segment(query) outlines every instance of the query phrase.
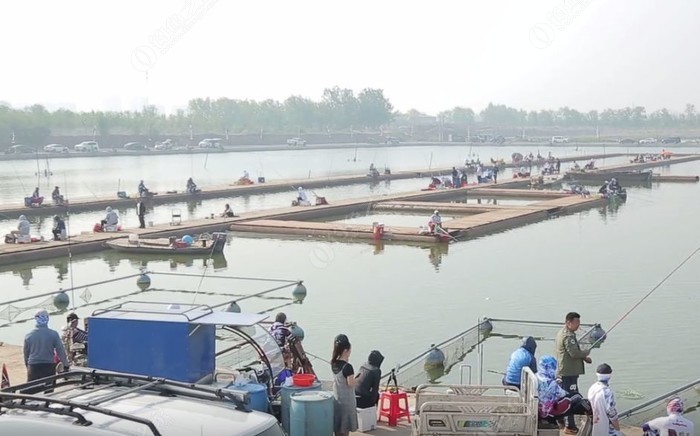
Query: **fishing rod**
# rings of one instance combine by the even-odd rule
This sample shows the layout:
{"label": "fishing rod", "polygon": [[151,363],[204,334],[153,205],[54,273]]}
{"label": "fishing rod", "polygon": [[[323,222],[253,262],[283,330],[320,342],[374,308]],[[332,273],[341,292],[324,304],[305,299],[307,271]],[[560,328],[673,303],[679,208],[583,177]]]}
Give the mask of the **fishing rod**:
{"label": "fishing rod", "polygon": [[658,283],[645,295],[638,301],[614,323],[606,333],[606,334],[597,339],[591,346],[592,349],[599,343],[628,316],[648,298],[683,266],[699,252],[700,252],[700,246],[699,246]]}
{"label": "fishing rod", "polygon": [[72,311],[75,311],[74,281],[73,275],[72,254],[71,248],[72,242],[70,234],[70,203],[68,200],[68,190],[67,179],[64,173],[64,187],[65,197],[64,204],[66,204],[66,234],[68,253],[68,259],[70,280],[71,290],[71,297]]}
{"label": "fishing rod", "polygon": [[446,236],[450,238],[455,241],[458,241],[458,239],[449,234],[449,233],[440,226],[437,226],[435,227],[437,231],[442,233],[443,236]]}

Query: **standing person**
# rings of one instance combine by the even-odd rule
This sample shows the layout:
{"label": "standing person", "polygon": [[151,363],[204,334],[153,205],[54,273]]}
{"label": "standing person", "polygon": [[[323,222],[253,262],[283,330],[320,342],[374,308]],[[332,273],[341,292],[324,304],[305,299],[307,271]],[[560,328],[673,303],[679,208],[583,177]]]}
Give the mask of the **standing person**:
{"label": "standing person", "polygon": [[494,165],[492,174],[493,174],[494,183],[497,183],[497,178],[499,170],[498,165]]}
{"label": "standing person", "polygon": [[36,312],[35,317],[36,327],[25,336],[23,350],[25,366],[27,367],[27,382],[55,375],[56,369],[56,365],[54,362],[54,354],[55,352],[67,371],[69,365],[65,349],[58,333],[48,327],[49,315],[45,309],[41,309]]}
{"label": "standing person", "polygon": [[146,228],[145,223],[145,221],[146,207],[143,201],[139,199],[137,203],[137,205],[136,210],[139,221],[139,228],[143,229]]}
{"label": "standing person", "polygon": [[534,355],[536,350],[537,344],[533,337],[528,336],[523,338],[522,345],[511,354],[510,358],[502,384],[506,386],[513,386],[520,389],[521,385],[521,377],[523,367],[528,367],[535,373],[537,373],[537,361]]}
{"label": "standing person", "polygon": [[362,365],[356,378],[357,382],[355,388],[355,392],[357,403],[357,407],[361,409],[375,407],[379,400],[379,386],[381,378],[381,367],[384,357],[378,350],[372,350],[369,355],[367,362]]}
{"label": "standing person", "polygon": [[358,429],[358,425],[355,393],[354,389],[356,382],[352,365],[348,362],[351,352],[351,345],[346,335],[340,334],[335,338],[333,352],[331,362],[331,368],[334,375],[333,389],[335,400],[334,427],[334,432],[336,436],[345,436]]}
{"label": "standing person", "polygon": [[664,417],[660,417],[643,424],[642,428],[646,435],[668,436],[675,435],[682,435],[693,436],[694,432],[694,423],[682,416],[684,409],[684,405],[682,399],[678,397],[673,397],[667,404],[666,408],[668,416]]}
{"label": "standing person", "polygon": [[[555,342],[555,353],[558,365],[557,376],[561,379],[563,388],[571,395],[578,394],[578,379],[579,375],[585,374],[584,362],[590,364],[592,361],[589,355],[589,351],[585,351],[580,349],[575,332],[580,328],[580,315],[575,312],[570,312],[566,314],[565,325],[558,333]],[[565,430],[565,434],[577,434],[578,432],[573,416],[569,416],[566,421]],[[559,425],[562,426],[561,420]]]}
{"label": "standing person", "polygon": [[453,166],[451,176],[452,174],[452,179],[453,187],[458,188],[456,187],[460,187],[460,181],[459,174],[456,168],[456,167]]}
{"label": "standing person", "polygon": [[596,376],[598,381],[589,388],[588,395],[588,400],[590,401],[593,413],[592,436],[622,436],[616,408],[616,402],[614,392],[609,386],[612,369],[608,364],[603,363],[596,368]]}

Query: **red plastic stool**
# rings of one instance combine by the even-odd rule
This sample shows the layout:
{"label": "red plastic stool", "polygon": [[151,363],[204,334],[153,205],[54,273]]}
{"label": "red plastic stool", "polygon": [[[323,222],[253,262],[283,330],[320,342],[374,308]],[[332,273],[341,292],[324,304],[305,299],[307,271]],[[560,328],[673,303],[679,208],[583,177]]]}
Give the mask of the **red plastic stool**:
{"label": "red plastic stool", "polygon": [[[409,423],[411,422],[407,394],[399,391],[393,392],[389,391],[385,391],[381,393],[379,404],[379,422],[383,416],[387,418],[389,426],[396,426],[399,419],[403,417],[407,418]],[[388,406],[384,405],[388,400]]]}

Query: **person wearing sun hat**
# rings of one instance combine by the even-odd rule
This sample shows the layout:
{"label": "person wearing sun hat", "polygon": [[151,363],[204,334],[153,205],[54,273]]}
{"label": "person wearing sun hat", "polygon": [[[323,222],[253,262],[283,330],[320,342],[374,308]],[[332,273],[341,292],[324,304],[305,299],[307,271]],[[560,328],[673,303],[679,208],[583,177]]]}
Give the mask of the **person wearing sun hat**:
{"label": "person wearing sun hat", "polygon": [[27,380],[28,382],[50,376],[56,374],[56,365],[54,362],[54,353],[56,353],[66,369],[69,365],[64,346],[58,333],[48,327],[49,315],[45,309],[39,309],[35,314],[34,318],[36,323],[36,327],[25,336],[23,351],[24,357],[24,362],[27,369]]}
{"label": "person wearing sun hat", "polygon": [[609,384],[612,372],[612,368],[607,363],[602,363],[597,367],[596,372],[597,382],[590,387],[588,393],[588,400],[590,401],[593,413],[593,420],[592,436],[619,436],[621,435],[617,409],[615,395]]}
{"label": "person wearing sun hat", "polygon": [[694,423],[683,417],[684,408],[684,404],[682,399],[678,397],[673,397],[667,404],[666,408],[668,416],[654,419],[646,423],[642,427],[645,435],[665,436],[676,435],[685,435],[692,436],[694,433]]}

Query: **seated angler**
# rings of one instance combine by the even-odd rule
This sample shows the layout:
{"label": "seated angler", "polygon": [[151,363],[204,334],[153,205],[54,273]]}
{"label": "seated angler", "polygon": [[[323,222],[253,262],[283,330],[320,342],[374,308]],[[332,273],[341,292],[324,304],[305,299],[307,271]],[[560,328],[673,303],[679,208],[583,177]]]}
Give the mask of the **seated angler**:
{"label": "seated angler", "polygon": [[381,380],[381,367],[384,357],[379,351],[373,350],[369,355],[366,363],[362,364],[356,377],[357,383],[355,386],[355,391],[357,407],[361,409],[375,407],[379,401],[380,393],[379,385]]}
{"label": "seated angler", "polygon": [[428,226],[429,226],[429,230],[434,234],[439,226],[440,228],[442,224],[441,217],[438,210],[435,210],[433,214],[430,219]]}
{"label": "seated angler", "polygon": [[547,355],[540,358],[537,375],[538,383],[538,396],[539,400],[538,409],[538,415],[540,419],[555,425],[559,419],[572,415],[590,415],[592,411],[590,403],[579,394],[569,395],[561,386],[557,380],[556,376],[557,368],[557,360],[552,356]]}
{"label": "seated angler", "polygon": [[306,192],[302,187],[298,187],[297,200],[297,202],[301,205],[305,205],[310,204],[309,197],[308,199],[308,195]]}
{"label": "seated angler", "polygon": [[602,195],[607,195],[609,192],[609,181],[605,180],[602,186],[599,188],[598,193]]}
{"label": "seated angler", "polygon": [[522,345],[511,354],[505,375],[502,381],[503,385],[508,386],[512,386],[520,389],[521,385],[521,375],[523,367],[528,367],[535,373],[537,373],[537,363],[534,355],[537,347],[537,344],[534,338],[528,336],[523,338]]}
{"label": "seated angler", "polygon": [[231,218],[235,216],[233,211],[229,204],[227,204],[226,203],[224,212],[220,215],[223,217],[227,217]]}
{"label": "seated angler", "polygon": [[191,177],[187,180],[186,189],[189,194],[195,193],[198,191],[197,186],[193,181],[192,177]]}
{"label": "seated angler", "polygon": [[138,186],[138,192],[140,197],[146,196],[149,194],[149,190],[145,187],[145,184],[143,180],[141,180]]}
{"label": "seated angler", "polygon": [[615,177],[610,180],[609,186],[608,187],[609,191],[616,192],[621,191],[621,186]]}
{"label": "seated angler", "polygon": [[78,343],[85,345],[86,349],[87,349],[88,336],[87,332],[83,330],[78,327],[79,322],[79,318],[76,313],[72,313],[67,316],[67,324],[65,330],[67,335],[70,335],[69,338],[73,344]]}
{"label": "seated angler", "polygon": [[101,221],[102,227],[102,231],[116,231],[118,227],[119,217],[117,213],[112,208],[108,206],[105,210],[106,214],[105,218]]}
{"label": "seated angler", "polygon": [[12,230],[8,236],[8,238],[12,238],[11,240],[5,242],[27,242],[32,239],[30,235],[31,229],[31,225],[25,215],[21,215],[19,218],[17,228],[16,230]]}
{"label": "seated angler", "polygon": [[52,192],[52,199],[55,205],[62,205],[64,201],[64,196],[60,194],[59,186],[55,186],[54,190]]}
{"label": "seated angler", "polygon": [[53,236],[54,241],[60,241],[65,234],[66,228],[65,221],[57,214],[54,218],[54,226],[52,230]]}

